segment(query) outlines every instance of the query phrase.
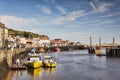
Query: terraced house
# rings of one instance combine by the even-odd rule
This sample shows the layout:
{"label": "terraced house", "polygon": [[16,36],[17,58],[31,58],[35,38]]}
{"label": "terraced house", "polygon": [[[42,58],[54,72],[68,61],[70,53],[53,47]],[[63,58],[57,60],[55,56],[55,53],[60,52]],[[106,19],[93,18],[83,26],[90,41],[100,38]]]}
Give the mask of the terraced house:
{"label": "terraced house", "polygon": [[6,28],[4,24],[0,22],[0,48],[4,47],[4,43],[5,41],[8,37],[8,30],[7,26]]}

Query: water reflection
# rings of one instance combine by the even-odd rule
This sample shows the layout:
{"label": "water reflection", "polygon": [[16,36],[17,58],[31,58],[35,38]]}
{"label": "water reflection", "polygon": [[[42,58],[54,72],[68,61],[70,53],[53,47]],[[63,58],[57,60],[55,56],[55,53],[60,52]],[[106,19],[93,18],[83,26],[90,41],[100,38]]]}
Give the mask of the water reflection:
{"label": "water reflection", "polygon": [[41,76],[42,74],[42,68],[38,68],[36,69],[28,69],[27,71],[29,75],[30,73],[30,76]]}
{"label": "water reflection", "polygon": [[18,70],[14,70],[13,72],[11,69],[8,73],[8,74],[5,80],[17,80],[18,77],[20,80],[21,75],[22,77],[24,73],[22,72],[24,71]]}
{"label": "water reflection", "polygon": [[56,71],[56,68],[44,68],[44,70],[48,73],[52,73]]}
{"label": "water reflection", "polygon": [[14,72],[15,71],[9,71],[7,76],[5,80],[12,80]]}
{"label": "water reflection", "polygon": [[56,68],[44,68],[43,74],[44,74],[42,77],[43,80],[57,80],[55,79],[56,75]]}

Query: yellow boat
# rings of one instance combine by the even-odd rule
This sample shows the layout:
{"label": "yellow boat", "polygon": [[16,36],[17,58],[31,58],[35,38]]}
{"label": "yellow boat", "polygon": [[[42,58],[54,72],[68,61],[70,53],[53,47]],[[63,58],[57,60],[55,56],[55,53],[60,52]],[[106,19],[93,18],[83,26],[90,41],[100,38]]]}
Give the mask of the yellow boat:
{"label": "yellow boat", "polygon": [[42,66],[42,61],[31,61],[33,62],[28,62],[27,66],[30,68],[38,68]]}
{"label": "yellow boat", "polygon": [[98,54],[102,54],[102,50],[100,49],[97,50],[96,48],[95,53]]}
{"label": "yellow boat", "polygon": [[45,56],[44,60],[43,61],[43,67],[50,67],[48,68],[56,67],[57,63],[56,65],[55,59],[54,61],[53,58],[50,56]]}
{"label": "yellow boat", "polygon": [[102,56],[103,54],[103,52],[100,46],[96,46],[95,53],[97,56]]}
{"label": "yellow boat", "polygon": [[100,49],[96,50],[95,49],[95,54],[98,56],[105,56],[107,55],[102,53],[104,52]]}
{"label": "yellow boat", "polygon": [[42,62],[41,55],[37,53],[36,54],[34,50],[31,50],[31,53],[28,54],[28,61],[27,66],[30,68],[38,68],[42,66]]}
{"label": "yellow boat", "polygon": [[53,63],[44,63],[44,66],[47,67],[56,67],[56,62],[51,62]]}

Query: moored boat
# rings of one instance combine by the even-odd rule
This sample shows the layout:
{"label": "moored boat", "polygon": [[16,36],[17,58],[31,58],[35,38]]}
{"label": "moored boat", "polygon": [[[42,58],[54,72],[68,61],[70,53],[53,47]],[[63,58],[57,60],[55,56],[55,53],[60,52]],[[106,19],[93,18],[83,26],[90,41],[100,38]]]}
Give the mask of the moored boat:
{"label": "moored boat", "polygon": [[43,67],[50,67],[48,68],[56,67],[57,64],[56,63],[54,59],[53,61],[53,57],[49,56],[45,56],[45,58],[43,60]]}
{"label": "moored boat", "polygon": [[106,54],[103,54],[103,53],[102,49],[96,49],[95,52],[96,55],[99,56],[106,56]]}
{"label": "moored boat", "polygon": [[102,54],[102,50],[101,49],[97,49],[95,50],[96,56],[98,54]]}
{"label": "moored boat", "polygon": [[102,50],[95,50],[95,54],[98,56],[102,55]]}
{"label": "moored boat", "polygon": [[60,52],[60,48],[55,48],[54,52],[55,51],[56,52]]}
{"label": "moored boat", "polygon": [[28,61],[27,65],[29,68],[33,68],[34,70],[34,68],[38,68],[42,66],[42,63],[41,54],[37,53],[34,52],[36,51],[32,49],[30,53],[28,55]]}

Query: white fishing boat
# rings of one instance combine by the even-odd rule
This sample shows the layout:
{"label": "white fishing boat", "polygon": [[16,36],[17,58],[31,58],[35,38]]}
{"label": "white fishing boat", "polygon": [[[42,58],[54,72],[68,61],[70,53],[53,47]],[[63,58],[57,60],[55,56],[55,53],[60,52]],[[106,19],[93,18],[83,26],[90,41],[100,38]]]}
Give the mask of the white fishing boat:
{"label": "white fishing boat", "polygon": [[42,62],[41,55],[40,53],[35,53],[35,50],[33,48],[30,53],[28,55],[28,63],[27,64],[28,68],[38,68],[42,66]]}
{"label": "white fishing boat", "polygon": [[56,67],[57,64],[56,63],[54,59],[52,58],[54,57],[49,56],[45,56],[45,58],[43,60],[43,67],[50,67],[48,68]]}

